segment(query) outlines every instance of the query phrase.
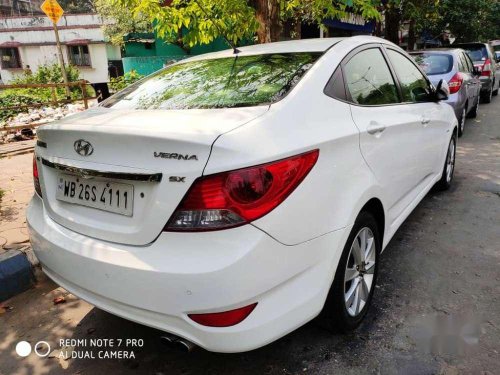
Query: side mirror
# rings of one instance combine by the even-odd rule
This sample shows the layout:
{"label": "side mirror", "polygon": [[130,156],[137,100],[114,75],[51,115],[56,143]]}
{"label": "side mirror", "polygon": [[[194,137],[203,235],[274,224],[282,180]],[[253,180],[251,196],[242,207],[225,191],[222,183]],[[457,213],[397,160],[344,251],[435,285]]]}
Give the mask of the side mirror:
{"label": "side mirror", "polygon": [[436,101],[447,100],[450,94],[450,92],[448,84],[445,80],[441,79],[438,84],[435,91],[435,97]]}
{"label": "side mirror", "polygon": [[474,65],[473,70],[473,75],[476,76],[480,76],[481,74],[480,70],[476,67]]}

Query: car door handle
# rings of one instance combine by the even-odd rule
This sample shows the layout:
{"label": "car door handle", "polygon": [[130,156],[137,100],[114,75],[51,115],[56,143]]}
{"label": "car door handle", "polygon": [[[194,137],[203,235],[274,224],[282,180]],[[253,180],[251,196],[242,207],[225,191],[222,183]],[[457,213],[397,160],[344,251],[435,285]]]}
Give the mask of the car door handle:
{"label": "car door handle", "polygon": [[421,120],[421,124],[425,124],[423,125],[430,123],[430,119],[428,118],[423,117]]}
{"label": "car door handle", "polygon": [[386,128],[386,127],[377,123],[371,123],[367,128],[367,132],[372,135],[383,132]]}

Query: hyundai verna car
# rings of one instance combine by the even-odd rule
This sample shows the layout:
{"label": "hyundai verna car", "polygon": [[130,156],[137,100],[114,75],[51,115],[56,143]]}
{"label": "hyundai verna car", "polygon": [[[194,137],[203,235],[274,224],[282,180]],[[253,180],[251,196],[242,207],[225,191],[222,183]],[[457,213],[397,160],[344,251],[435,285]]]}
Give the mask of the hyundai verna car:
{"label": "hyundai verna car", "polygon": [[478,76],[482,73],[474,67],[473,62],[465,51],[461,49],[450,49],[448,50],[431,50],[413,51],[410,54],[429,77],[430,81],[436,86],[441,79],[447,80],[450,93],[447,103],[453,107],[459,123],[458,132],[459,137],[462,136],[465,127],[466,117],[476,118],[479,109],[481,82]]}
{"label": "hyundai verna car", "polygon": [[403,221],[436,183],[445,190],[451,184],[454,170],[457,122],[452,107],[439,100],[446,98],[446,82],[435,88],[406,53],[387,41],[369,36],[341,39],[304,40],[243,47],[238,54],[231,50],[194,57],[172,65],[126,88],[90,110],[41,127],[35,152],[34,173],[36,192],[28,208],[27,217],[32,244],[45,273],[68,291],[100,308],[127,319],[162,330],[214,352],[245,352],[270,343],[319,315],[332,327],[344,332],[356,328],[366,314],[375,288],[380,254]]}

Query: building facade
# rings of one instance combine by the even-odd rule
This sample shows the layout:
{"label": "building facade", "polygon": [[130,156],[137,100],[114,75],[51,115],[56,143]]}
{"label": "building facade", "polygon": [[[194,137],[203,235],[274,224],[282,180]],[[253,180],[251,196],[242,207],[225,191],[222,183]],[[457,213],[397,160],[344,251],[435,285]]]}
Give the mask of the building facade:
{"label": "building facade", "polygon": [[[3,83],[7,84],[14,78],[27,70],[36,71],[38,66],[58,62],[58,58],[55,35],[52,23],[46,16],[36,15],[38,16],[24,16],[4,17],[0,18],[0,73]],[[65,63],[75,66],[80,71],[80,78],[88,81],[96,86],[105,85],[109,81],[108,74],[108,68],[110,60],[121,60],[121,53],[119,47],[106,43],[101,27],[103,23],[101,18],[96,14],[69,14],[63,16],[58,23],[59,34]]]}
{"label": "building facade", "polygon": [[44,0],[0,0],[0,17],[22,16],[25,15],[34,16],[32,15],[42,14],[40,7]]}

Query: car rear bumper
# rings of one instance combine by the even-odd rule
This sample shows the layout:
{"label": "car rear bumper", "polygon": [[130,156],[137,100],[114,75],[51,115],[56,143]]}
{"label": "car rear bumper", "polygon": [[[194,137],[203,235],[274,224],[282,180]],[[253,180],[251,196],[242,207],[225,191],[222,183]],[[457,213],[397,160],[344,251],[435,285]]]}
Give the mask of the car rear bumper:
{"label": "car rear bumper", "polygon": [[[313,318],[321,311],[348,233],[348,227],[294,246],[283,245],[252,225],[216,232],[192,233],[162,233],[153,244],[145,246],[129,246],[107,242],[80,235],[54,222],[47,214],[40,199],[35,195],[27,209],[27,220],[33,248],[46,274],[57,283],[75,295],[104,310],[133,321],[181,336],[210,351],[225,352],[238,352],[251,350],[271,342],[297,328]],[[188,317],[188,313],[220,312],[256,303],[257,307],[244,321],[234,326],[222,328],[207,327],[197,324]]]}

